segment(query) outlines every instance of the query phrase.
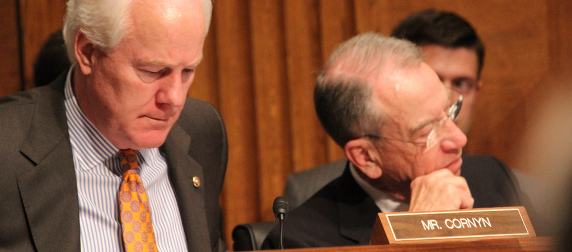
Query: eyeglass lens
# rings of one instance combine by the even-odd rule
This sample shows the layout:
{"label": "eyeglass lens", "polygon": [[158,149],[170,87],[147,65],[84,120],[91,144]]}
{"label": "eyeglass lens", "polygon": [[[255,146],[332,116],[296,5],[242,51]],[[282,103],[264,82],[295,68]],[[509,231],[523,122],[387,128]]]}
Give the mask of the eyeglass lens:
{"label": "eyeglass lens", "polygon": [[457,99],[449,108],[447,112],[447,117],[441,120],[437,123],[434,126],[434,127],[428,136],[426,144],[427,148],[428,149],[429,149],[436,145],[441,139],[443,135],[443,129],[442,131],[443,126],[448,119],[451,119],[453,122],[457,117],[462,106],[463,96],[459,95]]}

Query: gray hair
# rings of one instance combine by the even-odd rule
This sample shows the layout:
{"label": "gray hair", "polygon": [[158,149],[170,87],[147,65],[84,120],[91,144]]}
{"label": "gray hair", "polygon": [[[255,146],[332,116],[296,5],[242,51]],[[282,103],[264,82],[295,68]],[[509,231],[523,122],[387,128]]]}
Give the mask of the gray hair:
{"label": "gray hair", "polygon": [[[75,37],[78,31],[84,33],[87,39],[105,53],[109,52],[118,45],[123,38],[129,31],[130,25],[128,21],[129,9],[133,0],[69,0],[67,3],[67,11],[64,23],[63,34],[67,50],[68,56],[72,64],[77,62],[74,51],[75,43]],[[205,18],[206,32],[208,32],[212,15],[212,0],[201,0]]]}
{"label": "gray hair", "polygon": [[[383,125],[384,115],[379,105],[372,98],[373,82],[377,74],[385,68],[390,68],[395,70],[404,69],[419,65],[423,60],[423,56],[420,50],[412,43],[404,40],[388,37],[378,33],[367,33],[358,35],[343,43],[332,53],[329,60],[318,76],[314,92],[314,99],[315,107],[319,120],[326,131],[333,139],[339,145],[343,148],[348,142],[368,134],[377,134]],[[386,79],[393,77],[389,75]]]}

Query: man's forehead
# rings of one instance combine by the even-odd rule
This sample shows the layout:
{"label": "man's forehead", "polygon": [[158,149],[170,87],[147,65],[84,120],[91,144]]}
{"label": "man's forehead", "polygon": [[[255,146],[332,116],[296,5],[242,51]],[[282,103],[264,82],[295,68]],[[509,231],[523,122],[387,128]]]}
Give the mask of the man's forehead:
{"label": "man's forehead", "polygon": [[[446,89],[433,70],[423,63],[418,66],[410,68],[399,73],[395,72],[391,77],[384,80],[388,83],[378,83],[374,89],[376,99],[381,105],[388,117],[392,118],[402,126],[413,127],[417,124],[435,117],[441,113],[447,101],[447,93]],[[378,82],[385,81],[380,78]]]}
{"label": "man's forehead", "polygon": [[425,56],[425,61],[440,75],[448,75],[442,77],[449,78],[456,78],[463,77],[472,79],[476,79],[478,76],[478,57],[476,51],[472,49],[463,47],[449,48],[451,47],[444,47],[437,45],[420,46]]}

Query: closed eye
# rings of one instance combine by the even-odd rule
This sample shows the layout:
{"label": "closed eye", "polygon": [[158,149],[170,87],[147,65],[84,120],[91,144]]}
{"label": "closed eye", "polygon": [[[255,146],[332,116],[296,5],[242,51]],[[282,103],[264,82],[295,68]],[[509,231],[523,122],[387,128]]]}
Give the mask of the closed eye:
{"label": "closed eye", "polygon": [[153,70],[144,69],[140,69],[136,71],[139,77],[140,77],[143,82],[145,82],[149,83],[154,81],[160,78],[166,74],[167,73],[167,69]]}
{"label": "closed eye", "polygon": [[429,124],[424,127],[416,132],[415,133],[412,138],[414,142],[425,142],[427,139],[433,127],[431,126],[434,124]]}
{"label": "closed eye", "polygon": [[181,75],[182,81],[183,83],[187,83],[188,81],[192,81],[195,73],[195,68],[185,68],[184,70],[183,68]]}

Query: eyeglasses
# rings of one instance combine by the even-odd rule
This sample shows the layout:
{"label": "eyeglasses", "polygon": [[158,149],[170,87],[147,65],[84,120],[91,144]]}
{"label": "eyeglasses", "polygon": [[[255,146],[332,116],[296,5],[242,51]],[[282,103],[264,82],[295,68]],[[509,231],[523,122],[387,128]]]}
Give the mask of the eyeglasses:
{"label": "eyeglasses", "polygon": [[383,137],[378,135],[371,134],[367,134],[361,137],[365,137],[375,139],[380,139],[391,140],[409,143],[418,144],[420,145],[423,144],[425,145],[427,149],[434,147],[442,138],[444,133],[443,126],[449,118],[452,122],[456,120],[461,108],[463,100],[463,95],[459,95],[458,97],[445,111],[447,115],[442,120],[436,121],[431,124],[431,130],[427,137],[426,141],[415,141],[399,139]]}

